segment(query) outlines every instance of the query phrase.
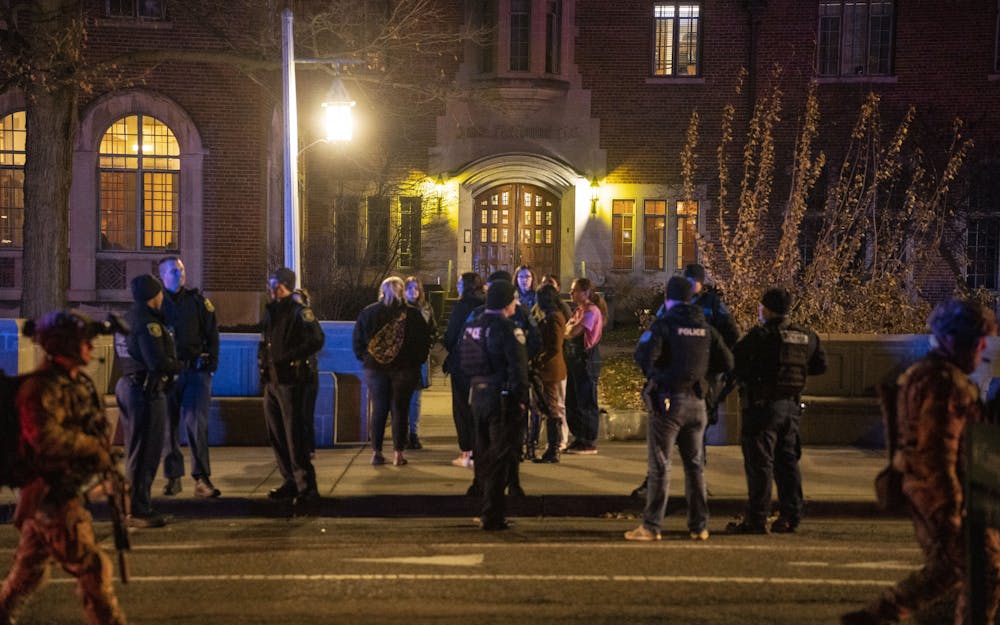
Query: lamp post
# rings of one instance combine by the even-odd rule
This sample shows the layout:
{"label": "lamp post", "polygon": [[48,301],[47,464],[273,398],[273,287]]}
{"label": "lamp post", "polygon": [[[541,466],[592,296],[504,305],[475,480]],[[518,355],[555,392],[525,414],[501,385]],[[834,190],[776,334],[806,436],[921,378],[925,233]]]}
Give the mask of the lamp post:
{"label": "lamp post", "polygon": [[[284,265],[296,273],[296,286],[300,286],[301,274],[301,227],[298,185],[298,131],[295,63],[332,64],[338,72],[341,66],[362,64],[360,59],[296,59],[294,55],[293,12],[287,8],[282,11],[282,53],[284,154],[283,159]],[[351,109],[355,103],[349,97],[338,74],[337,74],[324,102],[327,141],[349,141],[352,137]]]}

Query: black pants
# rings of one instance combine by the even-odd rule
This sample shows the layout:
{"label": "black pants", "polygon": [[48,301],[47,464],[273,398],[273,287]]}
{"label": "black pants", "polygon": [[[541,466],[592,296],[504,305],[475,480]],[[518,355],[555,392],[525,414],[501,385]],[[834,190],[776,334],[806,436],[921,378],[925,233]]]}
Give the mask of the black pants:
{"label": "black pants", "polygon": [[126,452],[126,476],[131,485],[131,512],[137,515],[147,515],[152,513],[151,500],[152,484],[159,465],[163,446],[166,418],[166,400],[162,392],[150,393],[144,390],[143,383],[124,375],[116,384],[116,396],[123,428]]}
{"label": "black pants", "polygon": [[504,491],[510,476],[512,456],[519,447],[520,433],[519,420],[522,413],[519,406],[506,407],[506,415],[502,409],[500,389],[496,385],[472,383],[471,404],[475,426],[476,440],[474,449],[475,463],[475,480],[482,490],[481,522],[487,527],[498,525],[505,520],[506,507]]}
{"label": "black pants", "polygon": [[803,502],[802,483],[799,462],[801,455],[801,446],[799,429],[800,415],[800,404],[796,398],[777,400],[750,407],[744,411],[741,440],[748,491],[747,525],[763,528],[771,508],[772,480],[777,486],[780,515],[796,526],[801,519]]}
{"label": "black pants", "polygon": [[475,433],[471,407],[469,403],[469,384],[467,379],[459,372],[451,372],[452,401],[453,415],[460,451],[472,451],[474,447]]}
{"label": "black pants", "polygon": [[316,491],[317,487],[315,470],[310,458],[312,447],[306,440],[306,428],[303,424],[304,417],[303,408],[304,404],[303,397],[307,384],[284,384],[268,383],[264,389],[264,409],[269,441],[274,452],[278,468],[286,484],[294,484],[299,494]]}

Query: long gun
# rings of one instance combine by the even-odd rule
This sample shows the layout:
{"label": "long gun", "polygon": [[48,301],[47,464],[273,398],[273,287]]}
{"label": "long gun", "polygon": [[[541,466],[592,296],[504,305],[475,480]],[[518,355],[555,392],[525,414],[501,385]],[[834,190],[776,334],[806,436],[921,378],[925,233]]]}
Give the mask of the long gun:
{"label": "long gun", "polygon": [[131,548],[131,544],[127,526],[127,518],[130,512],[129,486],[127,480],[117,467],[117,457],[113,466],[105,471],[102,477],[106,485],[110,485],[111,489],[107,500],[113,528],[115,547],[117,551],[119,574],[122,584],[128,584],[130,577],[128,554]]}

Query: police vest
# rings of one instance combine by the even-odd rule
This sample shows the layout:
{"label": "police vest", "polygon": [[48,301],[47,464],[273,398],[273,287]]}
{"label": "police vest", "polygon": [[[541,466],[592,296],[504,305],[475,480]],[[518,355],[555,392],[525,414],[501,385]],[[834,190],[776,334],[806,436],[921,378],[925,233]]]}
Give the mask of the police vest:
{"label": "police vest", "polygon": [[669,346],[669,359],[666,358],[666,349],[660,361],[654,364],[657,381],[676,391],[687,391],[704,378],[708,370],[711,339],[709,327],[686,325],[670,321],[662,324],[660,331],[664,333],[666,342]]}
{"label": "police vest", "polygon": [[458,348],[462,372],[468,378],[493,375],[494,371],[490,360],[487,342],[489,335],[489,328],[486,322],[487,316],[483,314],[467,323],[459,340]]}
{"label": "police vest", "polygon": [[777,330],[776,336],[780,342],[778,347],[777,364],[774,380],[774,392],[778,395],[798,395],[805,388],[808,366],[810,341],[809,334],[801,328],[794,326],[788,326]]}

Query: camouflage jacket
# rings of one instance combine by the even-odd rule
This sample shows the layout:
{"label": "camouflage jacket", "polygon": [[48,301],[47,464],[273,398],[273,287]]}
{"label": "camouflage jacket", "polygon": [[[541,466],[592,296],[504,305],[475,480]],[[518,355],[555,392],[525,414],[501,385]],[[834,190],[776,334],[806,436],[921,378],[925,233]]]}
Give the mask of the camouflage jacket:
{"label": "camouflage jacket", "polygon": [[962,480],[964,469],[964,450],[962,444],[966,423],[983,421],[984,411],[977,387],[961,369],[940,353],[931,352],[928,356],[918,361],[900,376],[897,403],[899,438],[894,464],[904,474],[904,490],[914,505],[928,515],[941,512],[959,523],[963,502]]}
{"label": "camouflage jacket", "polygon": [[65,369],[49,361],[23,382],[17,394],[17,406],[21,427],[20,447],[32,474],[46,483],[50,499],[75,497],[83,486],[96,474],[112,466],[110,451],[111,439],[111,426],[106,417],[102,400],[90,378],[81,371],[74,380]]}

